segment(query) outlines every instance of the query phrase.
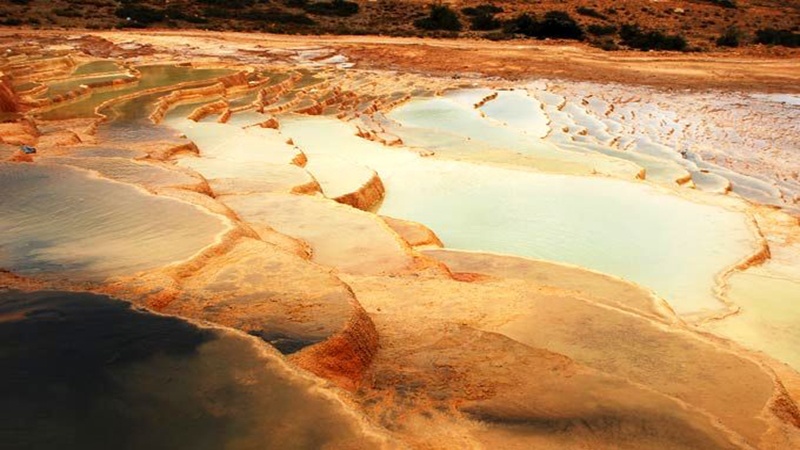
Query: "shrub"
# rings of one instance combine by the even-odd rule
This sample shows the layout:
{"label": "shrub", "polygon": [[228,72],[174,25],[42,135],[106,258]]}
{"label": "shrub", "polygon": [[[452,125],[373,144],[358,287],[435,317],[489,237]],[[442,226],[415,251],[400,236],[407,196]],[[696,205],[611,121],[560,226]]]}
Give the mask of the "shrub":
{"label": "shrub", "polygon": [[622,26],[619,33],[623,44],[629,47],[645,51],[652,50],[686,51],[688,48],[688,44],[684,37],[677,35],[667,35],[657,31],[644,31],[637,25],[627,24]]}
{"label": "shrub", "polygon": [[492,15],[477,15],[470,19],[471,26],[469,27],[473,30],[480,31],[486,31],[499,29],[503,24]]}
{"label": "shrub", "polygon": [[535,18],[535,17],[526,13],[523,13],[507,22],[504,26],[505,33],[514,34],[522,34],[528,36],[535,36],[538,31],[538,23]]}
{"label": "shrub", "polygon": [[203,13],[207,17],[227,19],[234,17],[234,14],[230,11],[226,9],[215,6],[211,6],[204,8]]}
{"label": "shrub", "polygon": [[720,37],[716,39],[716,45],[722,47],[738,47],[743,37],[743,33],[735,26],[730,26],[723,33]]}
{"label": "shrub", "polygon": [[313,25],[316,23],[310,18],[303,14],[299,14],[287,13],[277,9],[272,9],[265,11],[260,11],[256,10],[244,12],[240,16],[242,19],[269,23],[280,24],[309,25]]}
{"label": "shrub", "polygon": [[570,17],[568,13],[561,11],[549,11],[545,15],[543,20],[538,21],[532,16],[524,13],[512,20],[506,24],[506,32],[522,34],[540,39],[550,38],[582,40],[584,37],[583,29]]}
{"label": "shrub", "polygon": [[[131,4],[127,4],[116,9],[115,13],[116,17],[124,19],[130,18],[130,21],[136,22],[144,25],[157,22],[164,20],[165,16],[163,11],[145,6],[140,6]],[[130,26],[135,26],[131,24]]]}
{"label": "shrub", "polygon": [[494,30],[501,27],[502,23],[493,16],[498,13],[503,12],[503,9],[494,5],[488,4],[484,4],[476,7],[463,8],[461,12],[470,17],[471,27],[472,30],[485,31]]}
{"label": "shrub", "polygon": [[737,8],[737,5],[735,0],[709,0],[712,4],[726,8]]}
{"label": "shrub", "polygon": [[570,17],[568,13],[561,11],[550,11],[545,14],[544,19],[541,23],[541,29],[542,37],[582,40],[584,36],[583,30],[577,22]]}
{"label": "shrub", "polygon": [[502,31],[494,31],[485,34],[484,37],[489,40],[494,41],[503,41],[513,39],[513,35],[506,33]]}
{"label": "shrub", "polygon": [[758,29],[756,35],[756,42],[760,44],[771,45],[778,45],[795,48],[800,46],[800,33],[795,33],[789,30],[780,30],[772,28]]}
{"label": "shrub", "polygon": [[333,0],[329,2],[321,2],[309,3],[304,6],[304,8],[308,13],[325,16],[330,16],[347,17],[357,14],[359,10],[359,4],[345,0]]}
{"label": "shrub", "polygon": [[81,12],[72,9],[66,8],[56,8],[51,11],[56,15],[61,17],[74,18],[78,18],[83,16]]}
{"label": "shrub", "polygon": [[587,27],[587,32],[593,35],[598,36],[607,36],[615,34],[617,31],[617,27],[613,25],[598,25],[594,24]]}
{"label": "shrub", "polygon": [[592,42],[591,45],[595,47],[599,48],[605,51],[614,51],[619,49],[619,47],[612,37],[606,36]]}
{"label": "shrub", "polygon": [[215,6],[223,8],[232,9],[240,9],[248,7],[253,6],[256,0],[198,0],[198,2],[208,5]]}
{"label": "shrub", "polygon": [[414,26],[421,29],[428,30],[436,30],[459,31],[463,28],[455,11],[445,5],[431,5],[431,10],[429,16],[418,20],[414,21]]}
{"label": "shrub", "polygon": [[503,8],[490,4],[483,4],[476,7],[467,7],[462,9],[461,12],[466,15],[471,17],[481,15],[494,15],[503,12]]}
{"label": "shrub", "polygon": [[589,7],[584,7],[582,6],[577,8],[577,13],[584,16],[592,17],[605,20],[607,17],[594,9]]}

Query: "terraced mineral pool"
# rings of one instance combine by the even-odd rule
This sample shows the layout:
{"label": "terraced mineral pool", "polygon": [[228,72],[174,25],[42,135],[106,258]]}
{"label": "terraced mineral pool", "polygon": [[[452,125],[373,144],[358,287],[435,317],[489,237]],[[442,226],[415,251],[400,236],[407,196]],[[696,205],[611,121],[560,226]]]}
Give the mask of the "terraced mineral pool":
{"label": "terraced mineral pool", "polygon": [[800,346],[800,329],[797,325],[800,317],[800,283],[795,279],[785,278],[769,273],[768,266],[752,268],[745,272],[733,275],[730,280],[730,299],[741,308],[740,313],[720,321],[705,323],[704,328],[741,343],[746,346],[766,353],[773,357],[790,365],[796,370],[800,370],[800,356],[797,350]]}
{"label": "terraced mineral pool", "polygon": [[0,290],[0,397],[0,430],[4,442],[18,449],[99,449],[118,448],[141,449],[243,449],[379,448],[380,443],[364,432],[357,418],[338,401],[324,393],[316,383],[292,371],[275,351],[252,338],[220,329],[201,328],[177,318],[156,315],[132,308],[128,303],[87,293],[42,292],[26,293]]}
{"label": "terraced mineral pool", "polygon": [[542,104],[530,96],[524,91],[516,90],[514,91],[499,91],[496,98],[484,104],[480,109],[488,117],[529,135],[541,138],[545,137],[549,131],[549,119],[543,110]]}
{"label": "terraced mineral pool", "polygon": [[73,79],[49,83],[47,92],[44,95],[48,97],[52,97],[65,94],[69,92],[77,89],[82,85],[86,85],[90,86],[94,84],[107,82],[115,80],[126,80],[133,77],[125,73],[115,73],[117,74],[112,74],[94,77]]}
{"label": "terraced mineral pool", "polygon": [[72,76],[90,75],[100,73],[114,72],[120,70],[121,66],[114,61],[106,60],[99,60],[93,61],[78,66],[72,74]]}
{"label": "terraced mineral pool", "polygon": [[85,280],[101,280],[110,276],[131,275],[139,271],[160,267],[187,259],[215,241],[218,235],[228,228],[227,220],[180,201],[152,195],[134,186],[93,177],[90,172],[62,166],[28,165],[0,163],[0,189],[5,193],[0,200],[0,267],[19,274],[61,277]]}
{"label": "terraced mineral pool", "polygon": [[569,263],[622,277],[650,288],[669,301],[679,313],[692,313],[718,309],[722,306],[714,296],[715,275],[754,252],[755,240],[744,215],[718,207],[692,202],[644,184],[597,177],[577,177],[542,174],[420,157],[413,152],[391,149],[355,136],[353,126],[332,119],[288,116],[281,118],[281,132],[295,141],[312,160],[315,155],[334,155],[377,170],[388,192],[379,212],[384,215],[421,222],[434,230],[448,247],[510,254]]}
{"label": "terraced mineral pool", "polygon": [[[472,101],[479,96],[470,92],[460,94],[456,92],[447,97],[417,99],[404,104],[388,113],[387,117],[398,125],[388,127],[388,131],[397,134],[407,145],[427,148],[455,158],[469,157],[473,159],[498,160],[493,154],[502,153],[498,161],[509,161],[527,158],[531,166],[561,173],[588,173],[597,172],[633,179],[642,167],[623,160],[592,152],[578,152],[568,148],[560,147],[541,138],[546,124],[538,114],[521,113],[517,120],[512,120],[515,108],[531,109],[538,103],[532,98],[528,101],[520,98],[521,94],[504,94],[498,106],[491,107],[488,115],[472,107]],[[505,125],[511,119],[513,126]],[[490,119],[493,114],[497,119]]]}
{"label": "terraced mineral pool", "polygon": [[137,66],[141,74],[141,78],[138,83],[133,83],[124,87],[101,92],[94,92],[87,98],[74,102],[69,103],[38,115],[39,118],[46,120],[58,120],[79,117],[93,117],[96,107],[106,101],[114,98],[144,90],[163,87],[185,82],[209,80],[227,75],[234,71],[227,69],[200,69],[189,66],[161,65]]}

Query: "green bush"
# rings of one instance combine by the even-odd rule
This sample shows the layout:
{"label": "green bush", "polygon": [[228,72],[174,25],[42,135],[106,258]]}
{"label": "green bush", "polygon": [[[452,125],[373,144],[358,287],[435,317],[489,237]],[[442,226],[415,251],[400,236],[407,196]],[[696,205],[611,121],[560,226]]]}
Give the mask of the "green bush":
{"label": "green bush", "polygon": [[735,26],[730,26],[723,33],[716,41],[716,45],[722,47],[738,47],[740,44],[743,37],[743,33]]}
{"label": "green bush", "polygon": [[679,35],[667,35],[657,31],[644,31],[637,25],[626,24],[621,27],[619,34],[622,39],[621,43],[629,47],[645,51],[652,50],[687,51],[688,44],[684,37]]}
{"label": "green bush", "polygon": [[800,46],[800,33],[796,33],[789,30],[780,30],[771,28],[757,30],[756,35],[756,42],[760,44],[771,45],[777,45],[795,48]]}
{"label": "green bush", "polygon": [[429,16],[418,20],[414,21],[414,26],[420,29],[429,30],[461,31],[462,26],[455,11],[445,5],[431,5],[431,10]]}

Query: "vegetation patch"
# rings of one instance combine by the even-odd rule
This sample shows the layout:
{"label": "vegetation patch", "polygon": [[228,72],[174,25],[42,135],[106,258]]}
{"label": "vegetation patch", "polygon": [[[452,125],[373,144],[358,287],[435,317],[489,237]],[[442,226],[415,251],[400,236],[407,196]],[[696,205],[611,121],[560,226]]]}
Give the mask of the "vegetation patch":
{"label": "vegetation patch", "polygon": [[502,24],[499,20],[495,18],[496,14],[503,12],[503,9],[491,4],[484,4],[476,7],[468,7],[461,10],[462,13],[470,17],[471,29],[479,31],[486,31],[495,30],[501,28]]}
{"label": "vegetation patch", "polygon": [[735,26],[730,26],[723,33],[716,41],[716,45],[722,47],[739,47],[744,37],[744,33]]}
{"label": "vegetation patch", "polygon": [[647,30],[643,30],[637,25],[626,24],[621,27],[619,33],[622,40],[621,43],[628,47],[645,51],[654,50],[679,51],[688,51],[688,44],[686,40],[683,36],[677,35],[665,34],[659,31]]}
{"label": "vegetation patch", "polygon": [[789,30],[782,30],[770,28],[756,30],[756,42],[760,44],[771,45],[777,45],[794,48],[800,47],[800,34]]}
{"label": "vegetation patch", "polygon": [[359,4],[345,0],[333,0],[326,2],[322,2],[306,3],[303,7],[308,13],[317,15],[326,16],[346,17],[354,15],[359,12]]}
{"label": "vegetation patch", "polygon": [[562,39],[583,40],[584,36],[584,32],[580,25],[565,12],[561,11],[549,11],[544,16],[543,20],[538,20],[533,16],[525,13],[518,16],[510,21],[506,24],[506,31],[510,33],[521,34],[539,39],[552,38]]}
{"label": "vegetation patch", "polygon": [[430,6],[431,9],[428,17],[427,17],[414,21],[414,26],[421,29],[430,30],[461,31],[462,25],[458,17],[457,13],[447,6],[445,5],[434,5],[436,4]]}
{"label": "vegetation patch", "polygon": [[576,11],[580,15],[601,19],[606,21],[607,17],[593,8],[589,7],[579,6]]}
{"label": "vegetation patch", "polygon": [[615,25],[602,25],[592,24],[587,27],[587,33],[597,36],[608,36],[613,35],[617,33],[618,29]]}

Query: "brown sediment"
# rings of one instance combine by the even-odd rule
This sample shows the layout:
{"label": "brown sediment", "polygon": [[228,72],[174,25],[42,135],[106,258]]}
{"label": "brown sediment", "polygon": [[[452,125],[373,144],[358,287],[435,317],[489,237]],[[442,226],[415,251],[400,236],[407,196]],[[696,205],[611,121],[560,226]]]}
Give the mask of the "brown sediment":
{"label": "brown sediment", "polygon": [[[294,157],[291,162],[291,164],[292,164],[299,167],[305,167],[308,161],[307,157],[304,152],[300,151],[298,151],[298,152]],[[290,144],[288,145],[292,145],[294,144]]]}
{"label": "brown sediment", "polygon": [[199,107],[193,110],[187,117],[187,119],[197,122],[211,115],[216,114],[220,114],[228,109],[228,102],[225,100],[217,100],[219,101],[212,102]]}
{"label": "brown sediment", "polygon": [[10,77],[6,75],[0,69],[0,112],[17,112],[21,110],[21,101],[18,94],[13,88]]}
{"label": "brown sediment", "polygon": [[160,141],[148,142],[139,147],[147,153],[147,158],[162,161],[166,161],[174,158],[180,155],[199,155],[199,150],[194,142],[190,141],[181,142]]}
{"label": "brown sediment", "polygon": [[444,246],[442,242],[434,232],[422,224],[415,222],[393,218],[386,216],[380,216],[387,224],[394,231],[412,247],[436,247],[440,248]]}
{"label": "brown sediment", "polygon": [[334,198],[334,200],[340,203],[349,205],[355,208],[367,211],[371,210],[382,201],[385,193],[385,188],[378,174],[373,171],[371,177],[362,185],[358,189],[354,191]]}
{"label": "brown sediment", "polygon": [[276,117],[271,117],[267,120],[259,123],[258,126],[263,127],[261,128],[278,129],[280,128],[280,124]]}
{"label": "brown sediment", "polygon": [[485,97],[478,102],[474,104],[474,108],[477,109],[483,106],[490,101],[491,101],[497,98],[499,94],[498,92],[495,92]]}
{"label": "brown sediment", "polygon": [[359,386],[366,371],[370,365],[379,348],[379,337],[375,326],[369,316],[355,299],[353,303],[354,314],[343,330],[322,342],[302,350],[288,359],[294,364],[319,376],[331,380],[339,386],[350,391],[355,391]]}
{"label": "brown sediment", "polygon": [[305,195],[309,195],[318,194],[322,193],[322,189],[317,180],[312,178],[312,180],[307,183],[301,185],[295,186],[291,189],[291,193],[296,194]]}
{"label": "brown sediment", "polygon": [[27,118],[22,118],[14,122],[0,123],[0,142],[13,145],[36,145],[41,134],[33,121]]}
{"label": "brown sediment", "polygon": [[[149,118],[154,124],[159,124],[170,109],[179,103],[185,101],[193,101],[225,95],[226,89],[225,84],[217,82],[208,86],[174,90],[168,94],[159,98]],[[190,120],[198,121],[207,115],[225,108],[227,104],[223,99],[197,108],[190,115]],[[198,118],[191,118],[194,114]]]}
{"label": "brown sediment", "polygon": [[65,75],[72,71],[77,66],[74,58],[70,56],[57,57],[31,61],[25,60],[20,62],[7,64],[2,67],[3,72],[12,76],[15,80],[22,81],[26,81],[34,79],[47,79]]}

